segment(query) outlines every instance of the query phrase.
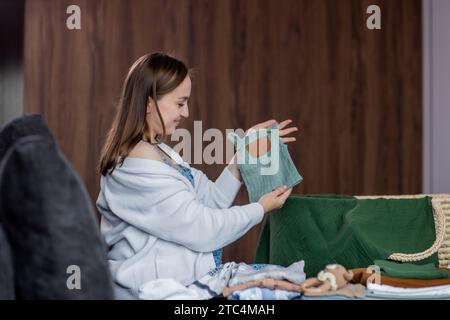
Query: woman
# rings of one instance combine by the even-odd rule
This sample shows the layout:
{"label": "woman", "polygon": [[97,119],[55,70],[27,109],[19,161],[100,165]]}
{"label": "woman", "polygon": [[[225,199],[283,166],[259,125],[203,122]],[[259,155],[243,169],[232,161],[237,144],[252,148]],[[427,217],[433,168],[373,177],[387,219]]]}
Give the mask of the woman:
{"label": "woman", "polygon": [[[282,206],[292,190],[282,187],[265,195],[257,202],[230,208],[242,184],[234,157],[215,182],[210,181],[201,171],[191,167],[172,149],[162,141],[175,130],[182,118],[189,118],[188,103],[191,90],[191,79],[184,63],[165,54],[155,53],[140,57],[130,69],[124,83],[118,111],[102,152],[99,164],[101,190],[96,204],[102,216],[101,230],[109,247],[108,259],[118,298],[138,298],[138,288],[148,281],[160,278],[173,278],[187,285],[203,276],[220,262],[220,249],[236,240],[261,221],[265,213]],[[256,129],[271,125],[276,120],[270,120],[252,127]],[[280,130],[280,136],[285,136],[298,128]],[[295,138],[283,137],[282,142],[294,142]],[[284,128],[290,121],[280,123],[280,129]]]}

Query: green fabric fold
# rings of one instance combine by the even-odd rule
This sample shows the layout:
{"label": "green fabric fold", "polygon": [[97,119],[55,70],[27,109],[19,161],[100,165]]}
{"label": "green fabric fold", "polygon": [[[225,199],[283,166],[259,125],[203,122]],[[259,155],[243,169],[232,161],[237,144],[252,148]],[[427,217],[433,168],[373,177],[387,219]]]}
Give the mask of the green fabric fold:
{"label": "green fabric fold", "polygon": [[445,270],[439,269],[432,263],[421,265],[417,265],[410,263],[401,263],[392,261],[384,260],[375,260],[373,264],[379,267],[382,274],[386,276],[399,278],[420,279],[442,279],[450,277],[450,273]]}
{"label": "green fabric fold", "polygon": [[[430,197],[414,199],[357,199],[351,196],[331,195],[291,195],[282,208],[266,216],[261,231],[255,258],[255,263],[269,263],[287,266],[299,260],[305,260],[305,272],[308,277],[315,276],[329,263],[339,263],[349,269],[358,268],[365,268],[373,264],[374,259],[385,260],[393,253],[419,253],[429,248],[435,240],[435,231],[432,207]],[[438,258],[436,253],[428,258],[414,263],[419,265],[429,263],[438,266]]]}

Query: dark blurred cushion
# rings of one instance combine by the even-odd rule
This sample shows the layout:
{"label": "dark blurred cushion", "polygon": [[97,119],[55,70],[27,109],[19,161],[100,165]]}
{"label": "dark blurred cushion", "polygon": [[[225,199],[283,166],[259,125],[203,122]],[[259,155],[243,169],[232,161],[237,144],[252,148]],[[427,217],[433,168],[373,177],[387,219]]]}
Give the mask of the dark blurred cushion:
{"label": "dark blurred cushion", "polygon": [[[80,179],[59,149],[46,125],[40,116],[34,115],[19,118],[5,126],[0,133],[0,210],[6,234],[10,244],[14,265],[16,297],[25,299],[113,299],[112,282],[107,262],[105,245],[101,236],[89,197]],[[67,282],[73,272],[67,272],[70,266],[80,267],[81,289],[68,289]]]}
{"label": "dark blurred cushion", "polygon": [[2,160],[5,154],[10,147],[19,139],[26,136],[39,134],[40,135],[46,136],[53,141],[53,137],[49,129],[39,114],[26,114],[26,115],[13,119],[3,125],[0,130],[0,161]]}
{"label": "dark blurred cushion", "polygon": [[13,263],[11,255],[9,243],[6,237],[4,229],[2,223],[0,223],[0,300],[10,300],[15,298],[14,282]]}

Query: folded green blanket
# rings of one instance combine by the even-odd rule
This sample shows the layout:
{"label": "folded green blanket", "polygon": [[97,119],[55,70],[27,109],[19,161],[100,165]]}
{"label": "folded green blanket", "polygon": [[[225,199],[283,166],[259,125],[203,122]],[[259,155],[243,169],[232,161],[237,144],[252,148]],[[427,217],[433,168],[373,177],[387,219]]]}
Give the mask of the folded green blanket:
{"label": "folded green blanket", "polygon": [[[357,199],[351,196],[323,195],[290,195],[283,208],[266,216],[260,236],[255,259],[255,263],[268,263],[286,266],[300,260],[305,260],[305,272],[308,277],[315,276],[329,263],[340,263],[349,269],[358,268],[365,268],[373,264],[375,259],[386,259],[393,253],[417,253],[428,249],[433,243],[435,239],[435,229],[431,201],[430,197],[415,199]],[[413,264],[421,264],[432,263],[438,266],[438,258],[436,253],[428,258]]]}
{"label": "folded green blanket", "polygon": [[375,260],[373,265],[377,265],[380,269],[381,273],[386,276],[399,278],[420,279],[439,279],[446,278],[450,277],[450,273],[445,270],[436,268],[436,266],[432,263],[421,265],[417,265],[409,263],[400,263],[392,261],[384,260]]}

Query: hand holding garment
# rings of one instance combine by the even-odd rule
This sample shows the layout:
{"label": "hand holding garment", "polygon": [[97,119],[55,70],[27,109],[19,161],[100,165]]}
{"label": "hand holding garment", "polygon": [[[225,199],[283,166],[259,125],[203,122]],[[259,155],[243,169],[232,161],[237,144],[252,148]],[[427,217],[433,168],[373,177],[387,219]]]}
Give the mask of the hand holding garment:
{"label": "hand holding garment", "polygon": [[[250,202],[258,201],[263,195],[268,193],[280,186],[285,185],[290,188],[300,183],[303,179],[297,170],[291,158],[286,145],[280,140],[278,126],[275,122],[272,126],[267,129],[251,130],[241,139],[235,132],[230,132],[227,137],[231,141],[236,145],[237,161],[237,165],[244,182],[247,188]],[[263,152],[257,152],[258,147],[264,150]]]}

